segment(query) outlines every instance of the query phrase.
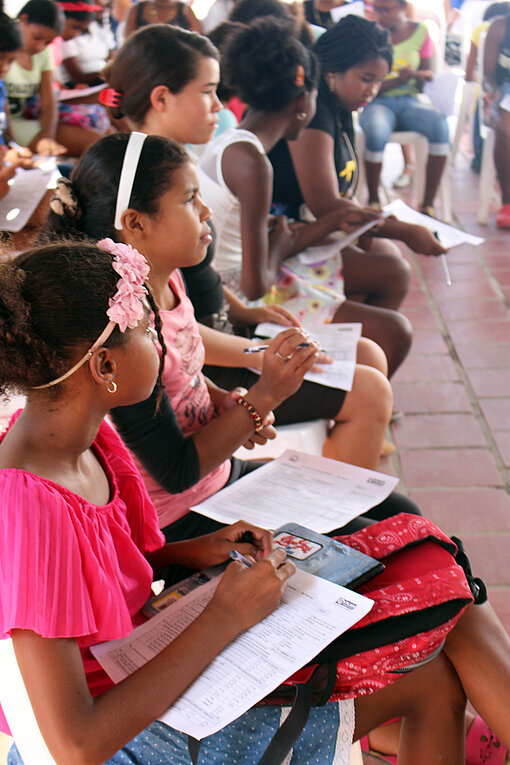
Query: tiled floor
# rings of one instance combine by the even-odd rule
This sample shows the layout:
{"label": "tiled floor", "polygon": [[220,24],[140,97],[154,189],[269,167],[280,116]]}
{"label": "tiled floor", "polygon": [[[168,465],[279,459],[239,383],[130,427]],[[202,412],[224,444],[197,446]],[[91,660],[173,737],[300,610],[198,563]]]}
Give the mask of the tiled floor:
{"label": "tiled floor", "polygon": [[415,338],[410,356],[394,377],[395,402],[405,413],[405,417],[391,428],[398,452],[381,464],[382,468],[399,476],[402,486],[420,505],[424,512],[448,532],[462,536],[476,573],[486,580],[492,602],[510,633],[510,571],[508,550],[510,542],[510,232],[498,231],[492,219],[488,226],[480,227],[476,220],[478,181],[463,158],[459,158],[457,167],[452,169],[452,190],[454,213],[459,226],[486,239],[479,247],[466,245],[455,248],[447,256],[453,286],[447,287],[440,261],[419,256],[409,256],[413,269],[412,285],[403,309],[415,328]]}

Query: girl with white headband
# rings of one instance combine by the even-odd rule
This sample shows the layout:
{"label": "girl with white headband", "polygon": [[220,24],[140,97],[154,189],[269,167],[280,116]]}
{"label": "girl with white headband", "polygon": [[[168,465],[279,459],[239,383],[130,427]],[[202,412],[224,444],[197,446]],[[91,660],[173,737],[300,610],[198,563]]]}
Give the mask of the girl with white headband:
{"label": "girl with white headband", "polygon": [[[118,238],[142,251],[152,267],[148,279],[162,314],[163,333],[168,351],[163,377],[166,395],[155,415],[156,390],[150,399],[134,407],[112,408],[112,416],[121,436],[137,456],[144,469],[144,477],[169,542],[217,529],[217,523],[188,510],[254,466],[231,458],[238,446],[250,437],[259,439],[234,403],[241,395],[263,420],[272,409],[288,417],[288,406],[301,411],[301,419],[310,419],[310,408],[319,406],[312,391],[323,386],[301,384],[304,370],[300,365],[291,377],[289,369],[301,355],[312,361],[320,357],[311,346],[292,357],[287,339],[272,361],[242,392],[235,388],[231,394],[209,382],[201,371],[205,360],[235,367],[247,364],[244,350],[252,341],[219,332],[196,324],[193,308],[184,291],[179,267],[201,263],[210,240],[207,222],[210,212],[199,199],[196,171],[183,147],[166,139],[134,132],[106,137],[89,149],[73,173],[71,185],[62,181],[43,235],[55,238],[66,234]],[[339,459],[374,468],[391,408],[388,380],[375,370],[368,370],[374,379],[370,392],[371,398],[359,420],[352,415],[357,393],[336,391],[340,403],[333,412],[337,430],[331,436]],[[385,501],[383,515],[404,511],[418,512],[416,506],[406,499],[392,497]],[[280,338],[292,338],[295,346],[304,339],[297,329],[288,328]],[[250,354],[249,363],[262,367],[264,354]]]}
{"label": "girl with white headband", "polygon": [[[20,720],[12,711],[12,687],[1,683],[0,731],[8,732],[12,723],[16,740],[8,756],[9,765],[39,765],[39,733],[56,765],[189,764],[186,736],[157,720],[222,649],[241,632],[260,621],[276,607],[294,568],[282,550],[271,552],[271,534],[241,521],[204,538],[165,546],[153,507],[131,458],[113,429],[103,420],[111,405],[130,405],[150,394],[162,365],[153,342],[150,306],[159,327],[158,309],[144,286],[149,264],[131,247],[106,239],[96,245],[80,242],[45,245],[0,265],[0,393],[16,389],[28,395],[25,409],[15,414],[7,432],[0,438],[0,641],[10,641],[33,714]],[[473,696],[495,697],[502,725],[510,705],[505,703],[510,681],[503,668],[492,668],[489,660],[502,639],[498,626],[481,607],[470,606],[447,639],[448,660],[443,654],[384,689],[357,699],[331,703],[311,710],[309,721],[291,754],[292,765],[338,765],[337,746],[346,755],[354,723],[353,704],[356,708],[356,737],[390,716],[404,715],[402,764],[463,764],[463,690],[449,660],[459,672],[473,666]],[[228,567],[209,605],[184,632],[156,657],[115,687],[88,650],[98,642],[127,636],[142,617],[140,610],[150,593],[154,570],[171,561],[200,567],[225,560],[232,547],[258,560],[249,569],[236,562]],[[251,709],[226,728],[202,742],[199,762],[253,765],[280,723],[281,711],[277,706]],[[273,341],[268,353],[278,365],[277,351],[288,353],[297,338],[287,334]],[[249,530],[253,544],[241,541]]]}

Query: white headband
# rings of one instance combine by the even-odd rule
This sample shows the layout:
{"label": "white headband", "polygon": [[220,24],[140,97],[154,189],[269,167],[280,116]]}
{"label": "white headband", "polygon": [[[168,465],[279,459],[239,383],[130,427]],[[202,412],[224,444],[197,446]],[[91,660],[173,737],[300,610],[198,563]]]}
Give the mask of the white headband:
{"label": "white headband", "polygon": [[121,216],[128,208],[135,176],[142,148],[147,135],[141,132],[133,131],[129,137],[124,157],[119,183],[115,213],[114,226],[116,230],[122,230]]}

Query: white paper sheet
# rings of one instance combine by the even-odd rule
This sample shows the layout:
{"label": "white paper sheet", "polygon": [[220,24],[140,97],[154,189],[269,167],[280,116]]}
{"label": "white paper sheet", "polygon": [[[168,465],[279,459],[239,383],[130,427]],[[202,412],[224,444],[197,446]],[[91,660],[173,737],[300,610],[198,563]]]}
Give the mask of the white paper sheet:
{"label": "white paper sheet", "polygon": [[101,83],[101,84],[89,87],[84,88],[64,89],[58,92],[58,101],[65,101],[79,98],[83,98],[93,94],[98,93],[107,87],[107,83]]}
{"label": "white paper sheet", "polygon": [[365,16],[365,5],[363,0],[352,0],[352,1],[340,6],[331,9],[330,13],[332,18],[335,23],[345,16],[352,14],[352,15]]}
{"label": "white paper sheet", "polygon": [[18,168],[14,177],[9,183],[9,192],[0,201],[0,230],[12,232],[18,232],[25,226],[43,197],[54,175],[54,169],[45,170],[38,168],[27,170]]}
{"label": "white paper sheet", "polygon": [[[358,341],[361,335],[362,323],[331,323],[318,328],[314,328],[310,335],[312,339],[317,341],[320,348],[324,349],[334,360],[333,364],[320,365],[322,372],[308,372],[304,379],[326,386],[348,391],[352,389],[356,360]],[[267,322],[258,325],[255,331],[256,335],[273,338],[285,328],[278,324]]]}
{"label": "white paper sheet", "polygon": [[[308,662],[333,640],[363,617],[373,605],[372,601],[356,593],[299,570],[290,580],[280,607],[262,622],[241,635],[221,653],[161,718],[166,724],[198,739],[213,734],[237,718]],[[211,598],[218,583],[217,578],[193,591],[133,631],[129,637],[96,646],[90,649],[114,682],[118,682],[156,655],[178,635],[203,609]]]}
{"label": "white paper sheet", "polygon": [[[329,236],[326,244],[310,247],[306,249],[298,255],[300,262],[304,265],[313,265],[333,257],[342,249],[356,241],[362,235],[377,224],[380,220],[380,217],[364,224],[351,233],[337,232]],[[334,241],[329,241],[332,237]]]}
{"label": "white paper sheet", "polygon": [[483,238],[466,233],[459,229],[420,213],[406,205],[401,199],[397,199],[385,206],[384,211],[394,215],[400,220],[412,224],[418,224],[423,226],[434,232],[443,246],[447,248],[451,248],[464,243],[468,243],[476,246],[484,242]]}
{"label": "white paper sheet", "polygon": [[230,486],[226,487],[191,509],[225,524],[233,523],[241,518],[261,527],[273,529],[290,522],[295,522],[321,533],[325,533],[340,527],[385,499],[398,483],[398,478],[333,460],[287,449],[279,458],[245,476]]}

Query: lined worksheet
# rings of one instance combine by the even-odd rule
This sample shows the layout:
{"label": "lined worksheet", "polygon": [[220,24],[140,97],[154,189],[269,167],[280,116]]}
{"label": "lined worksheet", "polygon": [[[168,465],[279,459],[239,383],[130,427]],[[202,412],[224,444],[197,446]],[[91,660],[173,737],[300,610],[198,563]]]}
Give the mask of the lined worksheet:
{"label": "lined worksheet", "polygon": [[[220,654],[160,719],[168,725],[198,739],[211,735],[236,719],[307,663],[337,637],[362,618],[372,607],[373,601],[352,591],[302,571],[297,571],[289,581],[280,606],[262,622],[243,633]],[[92,652],[115,683],[119,682],[156,655],[178,635],[207,606],[221,577],[217,577],[188,594],[133,631],[129,637],[91,647]]]}

